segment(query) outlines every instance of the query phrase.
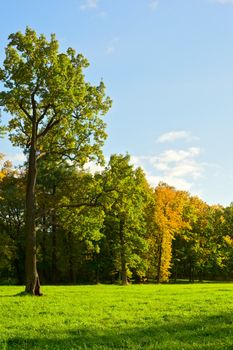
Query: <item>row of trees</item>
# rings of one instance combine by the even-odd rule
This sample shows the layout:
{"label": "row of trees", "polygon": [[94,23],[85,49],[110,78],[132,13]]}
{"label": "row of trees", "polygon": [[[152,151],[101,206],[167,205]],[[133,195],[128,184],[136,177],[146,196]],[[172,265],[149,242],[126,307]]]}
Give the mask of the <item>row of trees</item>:
{"label": "row of trees", "polygon": [[[103,171],[93,174],[66,163],[56,164],[41,162],[38,169],[38,180],[36,221],[38,242],[37,248],[38,269],[43,283],[91,283],[102,282],[111,283],[119,281],[123,284],[133,281],[137,282],[148,281],[166,282],[183,278],[193,281],[197,279],[231,279],[233,270],[233,207],[209,206],[200,199],[162,183],[153,190],[149,185],[142,170],[131,165],[129,155],[113,155]],[[23,284],[25,273],[24,267],[25,251],[25,208],[24,201],[25,193],[26,171],[13,169],[8,161],[2,165],[0,177],[0,278],[2,282],[9,280]]]}

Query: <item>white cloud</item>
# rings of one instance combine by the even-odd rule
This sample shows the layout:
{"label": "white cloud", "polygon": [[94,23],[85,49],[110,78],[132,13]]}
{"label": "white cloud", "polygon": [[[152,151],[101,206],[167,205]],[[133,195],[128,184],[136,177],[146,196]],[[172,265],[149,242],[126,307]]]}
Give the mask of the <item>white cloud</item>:
{"label": "white cloud", "polygon": [[147,179],[151,186],[155,187],[157,186],[159,182],[163,182],[178,189],[185,190],[183,191],[188,191],[191,189],[192,185],[193,184],[184,179],[177,178],[173,178],[169,176],[157,176],[147,175]]}
{"label": "white cloud", "polygon": [[194,140],[195,138],[190,133],[190,132],[182,130],[183,131],[173,131],[165,133],[159,136],[157,140],[158,143],[173,142],[179,140],[184,140],[189,142]]}
{"label": "white cloud", "polygon": [[89,162],[84,165],[84,169],[91,173],[91,174],[95,174],[97,172],[101,172],[106,168],[104,167],[99,165],[92,161]]}
{"label": "white cloud", "polygon": [[120,37],[114,37],[109,43],[106,49],[106,53],[109,55],[114,54],[117,48],[117,44],[118,44],[120,39],[118,38]]}
{"label": "white cloud", "polygon": [[98,4],[98,0],[85,0],[85,1],[80,7],[81,10],[89,10],[96,9]]}
{"label": "white cloud", "polygon": [[201,177],[202,175],[202,168],[197,162],[193,161],[188,161],[180,164],[176,164],[176,166],[170,169],[169,170],[168,172],[171,178],[183,178],[188,176],[189,177],[193,179],[197,179]]}
{"label": "white cloud", "polygon": [[159,4],[159,0],[150,0],[149,4],[149,8],[153,10],[156,10]]}
{"label": "white cloud", "polygon": [[[201,152],[200,148],[195,147],[191,147],[185,150],[172,150],[174,149],[167,150],[161,153],[159,156],[155,157],[155,161],[158,162],[170,163],[175,162],[180,162],[198,156]],[[153,159],[152,157],[151,161]]]}
{"label": "white cloud", "polygon": [[161,181],[173,186],[179,189],[184,190],[191,190],[198,182],[203,176],[204,172],[205,164],[199,161],[198,162],[198,157],[201,153],[201,149],[196,147],[191,147],[184,150],[175,150],[173,149],[167,150],[157,155],[136,157],[135,156],[131,158],[132,163],[136,166],[141,166],[146,173],[148,181],[152,186],[156,186]]}

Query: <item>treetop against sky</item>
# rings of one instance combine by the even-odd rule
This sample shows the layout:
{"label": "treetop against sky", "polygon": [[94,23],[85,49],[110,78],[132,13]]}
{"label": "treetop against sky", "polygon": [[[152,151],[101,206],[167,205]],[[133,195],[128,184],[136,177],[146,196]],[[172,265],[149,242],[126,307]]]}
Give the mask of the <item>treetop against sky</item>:
{"label": "treetop against sky", "polygon": [[[233,48],[232,44],[233,30],[233,0],[146,0],[142,1],[124,0],[89,0],[45,1],[35,2],[32,8],[30,0],[10,0],[1,4],[1,10],[3,14],[0,47],[0,60],[2,64],[8,35],[19,30],[24,32],[27,25],[49,37],[50,33],[56,33],[62,52],[72,46],[90,61],[90,66],[85,73],[86,77],[92,84],[96,84],[103,78],[107,88],[107,92],[113,101],[113,107],[106,118],[108,139],[103,148],[106,157],[113,153],[124,153],[128,151],[134,163],[143,167],[151,184],[155,185],[162,181],[199,195],[209,203],[229,204],[233,199],[233,159],[230,151],[233,145],[232,131],[233,101]],[[12,148],[6,138],[1,141],[1,152],[16,163],[23,160],[21,150]],[[2,118],[5,122],[8,116],[2,112]]]}

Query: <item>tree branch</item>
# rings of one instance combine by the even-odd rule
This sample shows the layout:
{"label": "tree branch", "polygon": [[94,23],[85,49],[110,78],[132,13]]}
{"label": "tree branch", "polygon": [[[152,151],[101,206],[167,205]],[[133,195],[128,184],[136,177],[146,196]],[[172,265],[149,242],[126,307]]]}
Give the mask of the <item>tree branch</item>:
{"label": "tree branch", "polygon": [[62,208],[78,208],[87,206],[88,207],[97,207],[99,206],[105,208],[105,205],[99,202],[98,202],[102,195],[103,195],[106,193],[115,192],[119,193],[121,192],[117,189],[115,188],[111,188],[107,190],[104,190],[96,195],[95,197],[91,198],[89,202],[84,202],[72,204],[70,204],[59,206]]}
{"label": "tree branch", "polygon": [[38,119],[37,123],[39,124],[43,119],[47,113],[48,111],[52,106],[53,105],[49,104],[48,105],[44,107],[44,111],[43,112]]}
{"label": "tree branch", "polygon": [[55,119],[56,113],[50,120],[47,125],[42,132],[41,132],[37,135],[37,139],[38,139],[43,136],[47,134],[49,130],[53,128],[53,126],[60,123],[60,119],[55,120],[57,119]]}
{"label": "tree branch", "polygon": [[23,106],[22,101],[20,101],[19,106],[20,108],[24,113],[30,120],[31,122],[33,119],[33,118]]}
{"label": "tree branch", "polygon": [[39,87],[38,81],[35,87],[35,88],[31,94],[32,112],[33,110],[33,120],[37,121],[36,120],[36,106],[35,95]]}

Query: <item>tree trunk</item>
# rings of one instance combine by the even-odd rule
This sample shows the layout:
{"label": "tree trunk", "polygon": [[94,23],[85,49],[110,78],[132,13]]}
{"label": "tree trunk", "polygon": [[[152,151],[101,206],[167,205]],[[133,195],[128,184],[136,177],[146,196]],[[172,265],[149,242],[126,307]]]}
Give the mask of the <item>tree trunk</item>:
{"label": "tree trunk", "polygon": [[[51,216],[52,226],[52,280],[53,284],[56,284],[58,282],[58,278],[57,259],[57,222],[56,218],[55,211],[53,211]],[[56,187],[57,186],[53,185],[52,195],[55,196],[56,192]]]}
{"label": "tree trunk", "polygon": [[37,270],[36,251],[36,239],[35,216],[36,207],[35,196],[35,192],[37,172],[36,163],[36,124],[35,122],[33,126],[32,137],[29,153],[28,175],[27,179],[26,196],[26,216],[25,220],[26,238],[26,259],[25,263],[26,281],[26,286],[25,291],[33,295],[41,295],[40,288],[40,283],[38,274]]}
{"label": "tree trunk", "polygon": [[75,262],[74,245],[74,238],[72,232],[69,232],[68,237],[69,255],[69,283],[76,284],[76,274],[77,276]]}
{"label": "tree trunk", "polygon": [[120,250],[121,262],[121,275],[122,285],[126,285],[128,284],[127,275],[126,261],[125,254],[125,244],[123,228],[124,225],[122,220],[120,220],[120,228],[119,230],[120,238],[121,252]]}
{"label": "tree trunk", "polygon": [[57,233],[55,221],[55,216],[56,215],[52,214],[52,283],[55,284],[56,284],[58,280],[57,263],[57,236],[56,238]]}
{"label": "tree trunk", "polygon": [[94,255],[96,264],[95,265],[96,269],[95,270],[95,283],[98,284],[100,283],[100,269],[99,254],[97,253]]}
{"label": "tree trunk", "polygon": [[190,259],[189,264],[189,282],[192,283],[194,282],[194,266],[192,261]]}
{"label": "tree trunk", "polygon": [[46,259],[47,253],[46,246],[47,248],[47,244],[46,237],[47,239],[46,222],[46,213],[45,208],[43,205],[42,212],[42,239],[40,244],[41,250],[41,254],[43,258],[43,262],[41,271],[40,272],[40,276],[42,276],[43,280],[46,281],[51,281],[51,277],[49,272],[50,272],[48,268],[48,263]]}
{"label": "tree trunk", "polygon": [[161,279],[161,272],[162,256],[162,239],[160,243],[159,241],[158,252],[158,260],[157,271],[157,275],[156,280],[157,278],[157,283],[160,283]]}

